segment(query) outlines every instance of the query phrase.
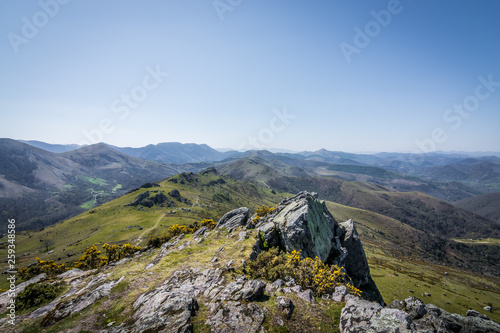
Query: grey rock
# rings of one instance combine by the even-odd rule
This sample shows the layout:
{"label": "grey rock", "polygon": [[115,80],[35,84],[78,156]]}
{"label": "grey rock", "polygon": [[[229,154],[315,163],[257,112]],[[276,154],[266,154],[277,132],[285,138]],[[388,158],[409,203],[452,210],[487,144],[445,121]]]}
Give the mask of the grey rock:
{"label": "grey rock", "polygon": [[492,310],[491,306],[485,306],[483,309],[486,311],[491,312]]}
{"label": "grey rock", "polygon": [[264,295],[264,293],[266,285],[263,281],[259,280],[250,280],[245,283],[245,284],[241,291],[241,296],[243,300],[248,301],[252,301],[256,300],[262,296]]}
{"label": "grey rock", "polygon": [[88,271],[84,271],[80,269],[76,268],[74,268],[72,269],[67,271],[56,276],[56,278],[61,279],[71,279],[80,277],[84,275],[88,274]]}
{"label": "grey rock", "polygon": [[312,304],[316,303],[315,302],[314,296],[313,292],[309,289],[306,290],[302,292],[297,293],[297,296],[306,301]]}
{"label": "grey rock", "polygon": [[212,305],[212,311],[205,323],[206,324],[211,326],[211,332],[242,332],[255,333],[260,332],[265,318],[265,314],[259,306],[254,303],[244,304],[233,301],[226,302]]}
{"label": "grey rock", "polygon": [[247,237],[248,239],[248,233],[246,231],[243,231],[239,232],[239,237],[238,241],[242,241],[246,239]]}
{"label": "grey rock", "polygon": [[466,314],[466,317],[477,317],[485,319],[489,319],[486,315],[482,314],[477,311],[473,310],[468,310]]}
{"label": "grey rock", "polygon": [[204,226],[200,227],[194,234],[193,232],[193,238],[198,237],[202,237],[206,231],[207,232],[209,230],[208,227]]}
{"label": "grey rock", "polygon": [[344,297],[349,294],[348,293],[347,288],[344,286],[338,286],[340,287],[336,287],[334,292],[331,297],[332,297],[332,300],[338,302],[342,302],[344,301]]}
{"label": "grey rock", "polygon": [[[15,288],[15,294],[18,295],[23,292],[26,288],[28,286],[32,284],[34,284],[46,279],[47,277],[47,273],[43,273],[36,276],[25,282],[16,285]],[[9,303],[11,299],[9,295],[10,291],[11,290],[7,290],[7,291],[1,294],[0,295],[0,313],[2,313],[6,310]]]}
{"label": "grey rock", "polygon": [[342,309],[340,321],[340,332],[397,332],[401,333],[410,332],[415,332],[414,325],[409,315],[405,312],[401,310],[388,308],[383,308],[380,304],[358,299],[350,299],[346,301],[346,306]]}
{"label": "grey rock", "polygon": [[123,277],[118,280],[108,282],[100,285],[95,288],[92,288],[108,276],[104,275],[101,275],[92,280],[80,293],[76,298],[69,300],[63,301],[57,304],[54,309],[47,313],[41,322],[41,326],[49,326],[70,315],[71,314],[75,314],[85,309],[100,299],[109,295],[112,288],[118,284],[123,278]]}
{"label": "grey rock", "polygon": [[265,218],[263,222],[257,225],[260,236],[252,248],[251,260],[255,260],[258,254],[267,247],[279,246],[283,250],[289,252],[293,250],[300,251],[302,256],[313,258],[317,257],[327,264],[334,264],[343,267],[355,286],[363,291],[363,297],[383,304],[383,299],[376,285],[371,278],[369,267],[366,258],[359,236],[352,220],[338,224],[326,207],[324,202],[318,201],[313,193],[301,192],[293,197],[284,199],[272,213]]}
{"label": "grey rock", "polygon": [[173,292],[159,293],[155,294],[148,302],[143,304],[135,313],[133,317],[136,320],[132,332],[157,331],[161,330],[167,332],[191,332],[192,328],[191,319],[198,307],[196,300],[191,296],[180,291],[171,291]]}
{"label": "grey rock", "polygon": [[285,318],[288,319],[290,318],[293,312],[294,306],[292,300],[286,297],[282,296],[278,296],[277,299],[277,303],[278,309]]}
{"label": "grey rock", "polygon": [[410,316],[414,320],[422,318],[427,312],[425,304],[419,299],[414,297],[409,297],[402,301],[394,300],[390,307],[392,308],[406,311]]}
{"label": "grey rock", "polygon": [[249,209],[246,207],[241,207],[231,211],[225,214],[218,222],[216,226],[218,228],[226,228],[227,230],[231,230],[239,226],[243,226],[247,224],[249,216]]}

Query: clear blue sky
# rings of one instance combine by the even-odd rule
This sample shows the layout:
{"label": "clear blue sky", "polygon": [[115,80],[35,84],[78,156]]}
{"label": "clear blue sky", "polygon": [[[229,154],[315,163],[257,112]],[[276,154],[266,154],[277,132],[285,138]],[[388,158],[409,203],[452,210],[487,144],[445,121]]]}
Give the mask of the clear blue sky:
{"label": "clear blue sky", "polygon": [[395,151],[457,150],[470,151],[500,151],[500,2],[495,0],[473,1],[454,0],[348,1],[262,0],[116,1],[72,0],[10,1],[0,0],[0,7],[0,137],[61,143],[84,143],[102,141],[119,146],[137,146],[170,141],[203,143],[222,148],[265,148],[276,147],[294,150]]}

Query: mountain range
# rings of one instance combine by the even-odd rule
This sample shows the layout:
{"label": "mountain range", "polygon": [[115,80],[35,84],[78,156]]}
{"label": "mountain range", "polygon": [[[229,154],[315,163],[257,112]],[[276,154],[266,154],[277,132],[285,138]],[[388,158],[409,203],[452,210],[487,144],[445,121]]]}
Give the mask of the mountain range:
{"label": "mountain range", "polygon": [[[357,154],[329,151],[322,149],[315,152],[289,153],[272,153],[267,151],[227,152],[222,153],[206,145],[165,143],[138,148],[121,148],[103,144],[80,147],[72,145],[52,145],[37,141],[28,141],[29,145],[15,140],[0,139],[0,205],[5,215],[21,216],[21,228],[40,228],[51,224],[120,195],[147,182],[154,182],[184,171],[197,171],[215,165],[219,171],[241,180],[256,182],[263,186],[291,193],[307,190],[315,191],[331,201],[384,214],[410,224],[423,224],[423,215],[429,225],[425,228],[437,234],[443,234],[439,229],[446,229],[448,235],[459,235],[461,228],[449,218],[438,218],[433,212],[437,210],[447,212],[453,210],[451,203],[460,202],[459,207],[468,208],[474,213],[472,217],[461,211],[461,220],[473,220],[478,227],[487,225],[492,213],[477,212],[462,201],[500,190],[500,158],[493,156],[472,157],[458,153],[448,154],[433,153],[416,157],[412,155],[399,153]],[[34,146],[43,147],[49,151]]]}

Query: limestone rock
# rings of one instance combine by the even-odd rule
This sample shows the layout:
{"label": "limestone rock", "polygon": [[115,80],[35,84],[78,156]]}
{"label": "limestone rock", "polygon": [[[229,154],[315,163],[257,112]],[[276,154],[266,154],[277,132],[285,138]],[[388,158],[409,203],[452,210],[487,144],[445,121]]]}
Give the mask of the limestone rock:
{"label": "limestone rock", "polygon": [[225,214],[218,222],[216,226],[218,228],[226,228],[227,230],[231,230],[239,226],[246,225],[249,217],[249,209],[246,207],[241,207],[231,211]]}
{"label": "limestone rock", "polygon": [[335,264],[344,268],[354,285],[363,291],[363,297],[383,304],[383,298],[371,277],[368,263],[358,234],[352,220],[339,224],[333,217],[326,207],[325,203],[316,199],[315,194],[306,192],[301,192],[293,197],[284,199],[273,212],[261,220],[257,226],[260,236],[254,245],[250,259],[255,260],[258,254],[266,248],[277,246],[288,252],[295,250],[300,251],[303,257],[318,258],[328,264]]}
{"label": "limestone rock", "polygon": [[254,303],[244,304],[234,301],[227,301],[229,302],[219,303],[214,307],[211,315],[210,315],[205,323],[206,324],[211,326],[211,332],[241,332],[256,333],[261,331],[261,328],[265,318],[265,314],[259,306]]}
{"label": "limestone rock", "polygon": [[[23,292],[26,288],[28,286],[32,284],[37,283],[47,278],[47,273],[43,273],[36,276],[25,282],[16,285],[15,290],[15,294],[18,295]],[[0,313],[6,312],[5,311],[11,299],[9,295],[10,291],[8,289],[7,291],[1,294],[0,295]]]}
{"label": "limestone rock", "polygon": [[286,319],[290,318],[293,312],[294,306],[292,300],[286,297],[282,296],[278,296],[277,299],[277,303],[278,309]]}
{"label": "limestone rock", "polygon": [[396,332],[402,333],[411,332],[415,332],[414,325],[409,315],[405,312],[401,310],[382,307],[380,304],[358,299],[351,299],[346,302],[346,306],[342,309],[340,321],[340,332],[385,332],[389,333]]}

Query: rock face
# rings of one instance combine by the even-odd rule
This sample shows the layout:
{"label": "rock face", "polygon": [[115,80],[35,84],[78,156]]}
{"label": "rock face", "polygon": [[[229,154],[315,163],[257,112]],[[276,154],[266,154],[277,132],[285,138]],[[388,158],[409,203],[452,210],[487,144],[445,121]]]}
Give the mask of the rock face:
{"label": "rock face", "polygon": [[317,200],[315,193],[301,192],[295,196],[285,199],[280,203],[273,213],[260,220],[256,225],[262,236],[254,246],[251,259],[255,259],[264,248],[277,246],[288,252],[293,250],[300,251],[304,257],[319,258],[325,263],[337,265],[344,268],[355,286],[364,291],[364,296],[371,300],[383,303],[382,297],[371,277],[369,268],[364,251],[354,224],[352,220],[339,224],[333,217],[326,207],[325,203]]}
{"label": "rock face", "polygon": [[242,207],[231,211],[225,214],[218,222],[216,226],[218,228],[226,228],[227,230],[231,230],[237,227],[242,225],[246,225],[249,217],[249,209],[246,207]]}
{"label": "rock face", "polygon": [[440,332],[474,333],[500,332],[500,325],[479,315],[471,315],[464,317],[457,314],[451,314],[431,304],[426,305],[420,300],[411,296],[403,301],[394,301],[390,307],[384,308],[378,304],[369,302],[355,297],[351,297],[346,301],[346,305],[342,311],[340,321],[340,331],[344,333],[351,332]]}

